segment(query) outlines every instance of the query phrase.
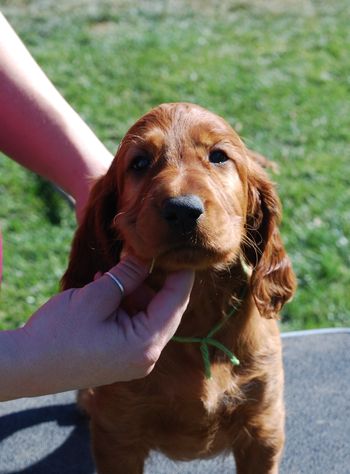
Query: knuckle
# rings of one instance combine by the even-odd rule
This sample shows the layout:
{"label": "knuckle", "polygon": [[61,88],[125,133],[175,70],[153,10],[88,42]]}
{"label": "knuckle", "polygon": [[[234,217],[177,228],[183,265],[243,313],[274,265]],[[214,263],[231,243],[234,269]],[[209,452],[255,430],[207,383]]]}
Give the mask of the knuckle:
{"label": "knuckle", "polygon": [[146,375],[152,371],[161,354],[161,349],[158,344],[151,343],[145,345],[139,353],[138,358],[137,364],[141,371],[143,373]]}

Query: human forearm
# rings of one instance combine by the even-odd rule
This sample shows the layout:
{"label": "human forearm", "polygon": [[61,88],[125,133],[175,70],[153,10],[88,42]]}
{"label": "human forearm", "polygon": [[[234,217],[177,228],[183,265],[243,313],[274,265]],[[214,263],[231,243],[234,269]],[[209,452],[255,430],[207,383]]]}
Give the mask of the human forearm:
{"label": "human forearm", "polygon": [[24,350],[21,329],[16,330],[1,331],[0,336],[0,401],[4,401],[24,396],[23,391],[27,391],[24,387],[28,384],[25,379],[27,371],[25,367],[26,363],[26,351]]}
{"label": "human forearm", "polygon": [[79,201],[85,201],[89,190],[89,177],[95,178],[106,172],[112,159],[111,155],[89,128],[58,92],[33,59],[0,12],[0,129],[0,149],[15,160],[30,169],[56,183]]}
{"label": "human forearm", "polygon": [[[66,353],[69,340],[65,331],[60,328],[55,340],[53,333],[43,334],[39,331],[31,331],[24,327],[16,330],[0,332],[0,402],[25,397],[32,397],[86,387],[94,378],[93,369],[90,374],[86,374],[83,358],[79,356],[79,350],[73,347]],[[45,318],[45,308],[42,312]]]}

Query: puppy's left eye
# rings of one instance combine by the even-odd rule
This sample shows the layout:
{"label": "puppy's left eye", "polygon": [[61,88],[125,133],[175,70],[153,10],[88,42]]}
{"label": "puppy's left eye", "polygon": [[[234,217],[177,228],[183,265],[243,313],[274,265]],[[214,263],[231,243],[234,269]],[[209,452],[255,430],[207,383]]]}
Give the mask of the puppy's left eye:
{"label": "puppy's left eye", "polygon": [[220,164],[225,162],[228,161],[228,158],[226,154],[221,150],[219,150],[217,149],[210,152],[209,157],[209,161],[214,164]]}

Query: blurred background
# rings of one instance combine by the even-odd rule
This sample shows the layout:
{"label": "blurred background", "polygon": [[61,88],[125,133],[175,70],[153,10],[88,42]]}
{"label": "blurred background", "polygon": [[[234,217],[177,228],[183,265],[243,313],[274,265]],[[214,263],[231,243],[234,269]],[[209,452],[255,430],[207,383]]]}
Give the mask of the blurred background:
{"label": "blurred background", "polygon": [[[282,330],[322,327],[350,326],[350,141],[350,2],[346,0],[323,1],[319,0],[155,0],[134,2],[129,0],[0,0],[0,8],[38,62],[59,90],[113,153],[129,126],[150,108],[162,102],[177,101],[195,102],[222,116],[237,130],[248,146],[276,162],[280,170],[271,177],[277,185],[284,210],[282,234],[298,277],[299,289],[294,301],[284,308]],[[0,329],[14,328],[21,324],[58,289],[58,282],[65,269],[75,225],[74,214],[67,203],[46,183],[0,154],[0,222],[4,243],[4,279],[1,292],[0,313]]]}

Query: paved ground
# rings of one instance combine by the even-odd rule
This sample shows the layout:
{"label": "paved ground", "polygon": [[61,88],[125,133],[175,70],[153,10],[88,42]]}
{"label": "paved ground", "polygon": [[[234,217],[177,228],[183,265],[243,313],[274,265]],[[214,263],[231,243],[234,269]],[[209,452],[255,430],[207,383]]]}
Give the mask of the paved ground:
{"label": "paved ground", "polygon": [[[283,339],[286,376],[287,432],[287,442],[280,474],[350,474],[350,329],[348,332],[324,334],[303,333]],[[89,438],[86,423],[79,415],[75,408],[73,392],[51,396],[0,403],[0,474],[95,474],[89,450]],[[219,457],[209,461],[182,463],[171,462],[156,453],[149,460],[146,467],[146,474],[233,474],[234,466],[232,458]]]}

